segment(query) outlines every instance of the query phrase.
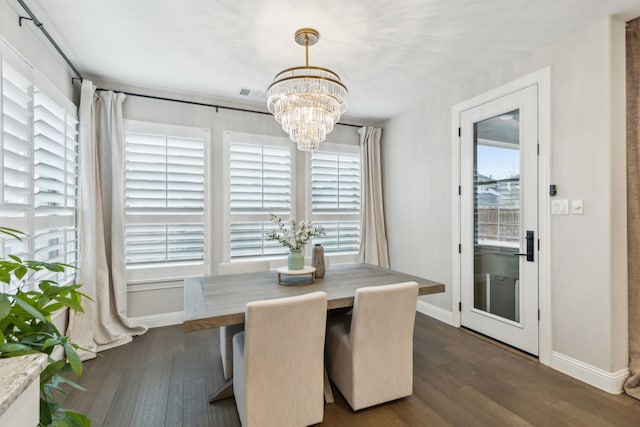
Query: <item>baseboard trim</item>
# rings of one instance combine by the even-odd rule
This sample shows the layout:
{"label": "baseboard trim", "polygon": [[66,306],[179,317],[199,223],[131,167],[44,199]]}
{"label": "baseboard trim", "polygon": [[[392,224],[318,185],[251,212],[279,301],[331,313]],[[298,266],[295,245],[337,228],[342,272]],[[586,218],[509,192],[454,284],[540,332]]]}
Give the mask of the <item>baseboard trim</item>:
{"label": "baseboard trim", "polygon": [[166,326],[175,325],[183,323],[183,311],[166,313],[135,317],[131,319],[141,325],[149,328],[153,328]]}
{"label": "baseboard trim", "polygon": [[584,382],[609,393],[618,394],[623,391],[623,384],[630,373],[628,368],[623,369],[616,372],[609,372],[557,352],[552,352],[551,367],[561,372]]}
{"label": "baseboard trim", "polygon": [[447,310],[437,306],[425,301],[418,300],[416,310],[419,312],[443,322],[455,327],[459,327],[460,326],[454,316],[453,312]]}

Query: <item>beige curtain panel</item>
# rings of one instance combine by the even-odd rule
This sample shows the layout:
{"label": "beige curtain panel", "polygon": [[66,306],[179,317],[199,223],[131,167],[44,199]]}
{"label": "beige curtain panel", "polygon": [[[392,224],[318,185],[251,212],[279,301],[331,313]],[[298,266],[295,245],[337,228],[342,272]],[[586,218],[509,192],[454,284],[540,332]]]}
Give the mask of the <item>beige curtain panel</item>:
{"label": "beige curtain panel", "polygon": [[127,288],[125,274],[124,247],[124,208],[123,204],[124,178],[124,137],[122,105],[126,95],[110,92],[96,92],[94,84],[86,79],[82,82],[80,109],[80,152],[79,213],[79,268],[76,280],[83,285],[80,290],[95,301],[84,301],[85,313],[71,313],[68,332],[73,342],[90,351],[80,353],[83,359],[93,358],[97,352],[131,342],[133,336],[143,334],[147,330],[127,318],[126,311]]}
{"label": "beige curtain panel", "polygon": [[627,179],[628,255],[628,293],[629,327],[629,367],[631,375],[625,383],[624,388],[627,394],[640,400],[640,18],[628,23],[626,38],[626,62],[627,136]]}
{"label": "beige curtain panel", "polygon": [[385,228],[383,202],[380,150],[380,144],[382,129],[373,127],[363,127],[358,130],[360,137],[361,159],[362,164],[361,169],[362,202],[361,217],[361,243],[358,258],[360,262],[389,268],[388,248]]}

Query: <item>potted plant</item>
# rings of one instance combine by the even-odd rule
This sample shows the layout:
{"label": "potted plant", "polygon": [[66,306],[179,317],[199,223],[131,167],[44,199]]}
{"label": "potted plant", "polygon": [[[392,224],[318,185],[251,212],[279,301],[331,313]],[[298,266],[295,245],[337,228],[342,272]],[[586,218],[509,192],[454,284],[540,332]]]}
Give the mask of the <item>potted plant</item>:
{"label": "potted plant", "polygon": [[[51,316],[56,311],[66,308],[79,312],[83,311],[81,302],[83,297],[88,298],[78,290],[81,284],[61,285],[57,281],[47,279],[35,280],[35,286],[31,289],[27,289],[36,272],[44,270],[59,273],[74,267],[66,264],[24,260],[14,255],[10,255],[5,259],[0,259],[0,282],[14,290],[7,292],[0,286],[0,318],[0,359],[36,353],[43,353],[49,356],[49,363],[40,376],[40,426],[90,426],[91,422],[86,416],[61,407],[59,398],[65,396],[64,384],[81,389],[66,373],[72,372],[79,377],[82,373],[82,362],[77,352],[78,346],[58,330],[52,321]],[[0,227],[0,233],[21,240],[25,233],[5,227]],[[51,357],[53,349],[60,345],[65,352],[61,360],[55,360]]]}
{"label": "potted plant", "polygon": [[266,240],[274,240],[289,248],[290,252],[288,259],[288,268],[291,270],[298,270],[304,268],[304,257],[301,251],[312,237],[324,235],[324,230],[322,226],[314,226],[309,222],[304,220],[298,223],[293,218],[289,229],[279,216],[271,214],[271,221],[277,224],[278,228],[265,233]]}

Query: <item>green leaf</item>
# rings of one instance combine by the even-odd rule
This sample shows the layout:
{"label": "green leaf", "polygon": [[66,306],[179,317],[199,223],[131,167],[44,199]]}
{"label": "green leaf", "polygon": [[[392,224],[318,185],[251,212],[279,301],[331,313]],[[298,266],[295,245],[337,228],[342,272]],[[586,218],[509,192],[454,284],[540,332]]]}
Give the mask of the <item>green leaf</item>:
{"label": "green leaf", "polygon": [[42,349],[44,349],[60,344],[60,339],[56,338],[48,338],[43,344]]}
{"label": "green leaf", "polygon": [[62,370],[66,363],[64,360],[57,360],[50,363],[43,371],[40,376],[40,383],[45,384],[49,382],[54,376],[59,374]]}
{"label": "green leaf", "polygon": [[82,362],[78,354],[71,344],[64,342],[63,346],[72,369],[79,378],[82,374],[83,369]]}
{"label": "green leaf", "polygon": [[20,241],[22,240],[21,237],[24,236],[28,236],[28,234],[18,230],[6,227],[0,227],[0,233],[3,234],[8,235],[15,238]]}
{"label": "green leaf", "polygon": [[53,272],[64,272],[65,267],[61,264],[57,263],[43,263],[42,266],[46,269]]}
{"label": "green leaf", "polygon": [[24,344],[18,343],[6,343],[1,345],[0,346],[0,353],[4,355],[17,355],[16,353],[24,354],[39,353],[39,351],[34,350],[29,346]]}
{"label": "green leaf", "polygon": [[80,303],[77,301],[69,298],[63,297],[58,296],[58,297],[53,298],[57,301],[63,304],[64,304],[64,306],[68,307],[77,312],[83,312],[83,309]]}
{"label": "green leaf", "polygon": [[0,282],[4,283],[9,284],[11,280],[11,276],[10,272],[3,268],[0,268]]}
{"label": "green leaf", "polygon": [[87,427],[91,426],[91,422],[88,417],[85,416],[76,412],[64,409],[61,409],[60,412],[62,412],[62,416],[53,420],[52,427]]}
{"label": "green leaf", "polygon": [[63,376],[58,376],[58,380],[60,384],[66,384],[70,386],[79,390],[85,390],[85,388],[84,388],[74,381]]}
{"label": "green leaf", "polygon": [[16,277],[18,280],[22,280],[27,273],[28,272],[27,268],[23,266],[18,266],[14,271],[14,273]]}
{"label": "green leaf", "polygon": [[47,313],[50,314],[55,312],[62,308],[66,307],[65,306],[64,304],[56,302],[57,303],[48,304],[45,308]]}
{"label": "green leaf", "polygon": [[25,311],[36,319],[42,322],[46,322],[45,316],[38,310],[34,307],[30,305],[27,301],[20,293],[15,296],[15,302]]}
{"label": "green leaf", "polygon": [[2,319],[6,317],[10,312],[11,308],[11,303],[7,295],[5,294],[0,294],[0,319]]}
{"label": "green leaf", "polygon": [[45,386],[48,395],[53,397],[53,391],[57,392],[63,395],[66,395],[66,391],[56,384],[51,383],[47,383]]}
{"label": "green leaf", "polygon": [[51,409],[48,401],[42,398],[40,400],[40,425],[44,426],[48,426],[52,423],[52,418]]}
{"label": "green leaf", "polygon": [[22,259],[17,256],[13,255],[8,255],[8,257],[14,261],[19,264],[22,264]]}

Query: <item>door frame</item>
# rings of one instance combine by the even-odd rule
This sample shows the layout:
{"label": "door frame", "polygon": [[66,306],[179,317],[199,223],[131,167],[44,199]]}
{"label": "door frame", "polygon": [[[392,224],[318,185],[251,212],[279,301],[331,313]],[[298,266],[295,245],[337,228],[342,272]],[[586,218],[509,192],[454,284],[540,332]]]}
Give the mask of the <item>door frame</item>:
{"label": "door frame", "polygon": [[538,337],[539,361],[546,365],[551,365],[552,341],[552,323],[550,281],[550,200],[548,191],[550,179],[549,175],[551,131],[550,76],[552,71],[548,67],[452,106],[452,153],[451,157],[452,165],[452,228],[451,305],[454,326],[461,327],[461,315],[459,308],[461,297],[461,255],[459,251],[459,245],[461,241],[461,199],[458,192],[461,184],[460,155],[460,116],[462,112],[530,86],[537,86],[538,110],[538,236],[539,242],[537,256],[539,263],[538,301],[540,314]]}

